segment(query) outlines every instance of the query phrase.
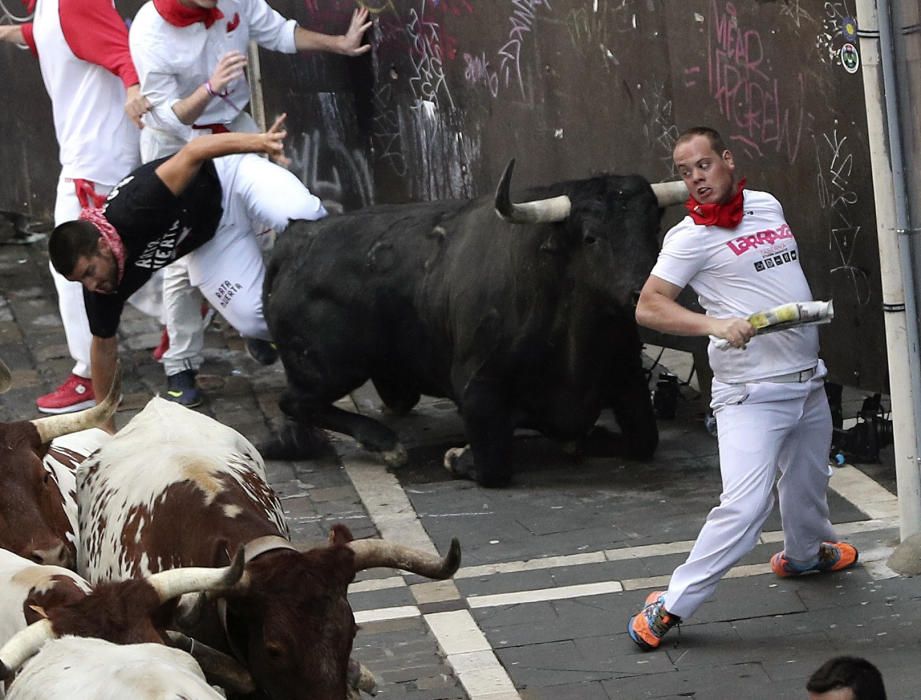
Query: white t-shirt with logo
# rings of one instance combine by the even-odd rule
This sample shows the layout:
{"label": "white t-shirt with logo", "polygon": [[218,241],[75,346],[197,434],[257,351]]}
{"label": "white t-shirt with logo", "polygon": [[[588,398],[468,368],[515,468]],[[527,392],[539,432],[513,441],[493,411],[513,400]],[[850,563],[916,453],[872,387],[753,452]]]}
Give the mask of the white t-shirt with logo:
{"label": "white t-shirt with logo", "polygon": [[[698,225],[688,216],[667,233],[652,275],[680,287],[692,286],[708,316],[716,318],[747,317],[752,314],[784,303],[812,301],[812,295],[799,261],[797,245],[779,202],[771,194],[745,189],[744,194],[744,217],[735,229]],[[711,367],[717,380],[726,383],[743,383],[807,369],[816,366],[818,353],[818,332],[814,325],[754,336],[745,349],[717,349],[712,338],[708,350]]]}

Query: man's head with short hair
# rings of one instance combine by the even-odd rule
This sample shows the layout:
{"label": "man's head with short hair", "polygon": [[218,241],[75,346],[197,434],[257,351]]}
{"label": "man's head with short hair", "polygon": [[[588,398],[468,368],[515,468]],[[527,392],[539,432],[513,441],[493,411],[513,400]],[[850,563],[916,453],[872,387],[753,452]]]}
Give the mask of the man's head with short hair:
{"label": "man's head with short hair", "polygon": [[721,155],[728,149],[720,133],[711,127],[703,126],[695,126],[687,129],[679,136],[675,143],[676,147],[692,139],[696,136],[703,136],[708,139],[712,148],[717,154]]}
{"label": "man's head with short hair", "polygon": [[53,230],[49,239],[49,258],[55,270],[69,280],[79,282],[90,291],[106,294],[113,293],[117,286],[118,266],[111,248],[102,238],[95,225],[87,221],[77,220],[63,223]]}
{"label": "man's head with short hair", "polygon": [[725,204],[736,194],[735,179],[735,165],[733,155],[726,147],[719,133],[710,127],[698,126],[685,130],[677,140],[673,152],[673,159],[675,167],[688,189],[690,195],[698,204]]}
{"label": "man's head with short hair", "polygon": [[830,659],[812,674],[806,685],[810,700],[886,700],[886,693],[882,677],[878,669],[870,661],[857,657],[841,656]]}

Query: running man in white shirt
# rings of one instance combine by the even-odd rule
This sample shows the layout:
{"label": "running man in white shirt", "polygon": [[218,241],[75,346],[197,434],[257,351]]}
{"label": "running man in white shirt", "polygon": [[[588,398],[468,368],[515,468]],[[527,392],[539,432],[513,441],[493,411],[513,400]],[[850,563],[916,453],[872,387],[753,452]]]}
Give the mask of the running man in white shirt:
{"label": "running man in white shirt", "polygon": [[[141,156],[144,163],[173,154],[193,137],[206,133],[257,132],[259,127],[244,109],[249,103],[249,87],[244,72],[248,42],[252,40],[265,49],[287,53],[308,50],[321,50],[356,57],[370,51],[370,45],[361,43],[369,25],[367,9],[355,10],[345,34],[336,36],[306,30],[269,7],[265,0],[168,0],[151,0],[138,11],[130,30],[130,48],[140,77],[142,93],[151,101],[152,109],[144,118],[145,128],[141,137]],[[197,296],[188,284],[187,261],[181,260],[165,269],[163,293],[170,344],[162,359],[168,382],[166,398],[191,407],[202,401],[195,377],[202,361],[203,336]],[[258,338],[246,340],[247,351],[260,363],[271,363],[277,356],[271,343]]]}
{"label": "running man in white shirt", "polygon": [[[858,552],[851,544],[838,542],[828,516],[827,491],[832,423],[823,381],[827,371],[818,354],[818,331],[813,325],[757,336],[747,317],[755,312],[786,303],[813,300],[801,266],[797,245],[779,202],[771,194],[744,189],[745,181],[736,183],[734,159],[717,132],[704,126],[686,131],[677,141],[672,157],[689,191],[688,216],[667,233],[658,260],[641,293],[635,316],[641,325],[669,334],[710,336],[709,359],[714,375],[711,406],[717,422],[722,490],[719,505],[710,512],[685,563],[674,571],[667,591],[650,592],[641,611],[629,619],[628,632],[635,643],[645,650],[657,648],[667,630],[691,616],[714,592],[721,577],[754,547],[774,502],[773,490],[776,477],[785,548],[770,559],[773,572],[780,577],[841,570],[856,564]],[[692,285],[706,314],[689,311],[675,301],[686,285]],[[730,342],[728,351],[716,348],[714,338]]]}

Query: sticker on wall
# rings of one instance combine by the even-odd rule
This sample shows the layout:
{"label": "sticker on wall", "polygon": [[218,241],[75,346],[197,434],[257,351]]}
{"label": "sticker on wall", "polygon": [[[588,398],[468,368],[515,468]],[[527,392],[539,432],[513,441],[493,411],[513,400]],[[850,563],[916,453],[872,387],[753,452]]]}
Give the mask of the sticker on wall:
{"label": "sticker on wall", "polygon": [[858,50],[854,44],[847,43],[842,46],[839,54],[842,65],[848,73],[853,74],[857,72],[860,64],[860,60]]}
{"label": "sticker on wall", "polygon": [[856,43],[857,39],[857,22],[855,18],[851,17],[844,17],[841,23],[841,32],[847,42]]}

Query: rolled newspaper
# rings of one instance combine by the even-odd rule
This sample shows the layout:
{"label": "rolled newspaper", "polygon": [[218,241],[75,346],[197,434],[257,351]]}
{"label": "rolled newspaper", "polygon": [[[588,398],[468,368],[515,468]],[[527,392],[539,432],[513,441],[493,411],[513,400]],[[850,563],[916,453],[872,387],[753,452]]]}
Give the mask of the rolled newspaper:
{"label": "rolled newspaper", "polygon": [[[756,330],[756,335],[771,332],[775,332],[808,325],[816,325],[830,323],[834,316],[833,300],[825,301],[797,302],[784,304],[752,314],[747,319]],[[714,339],[715,346],[722,351],[732,347],[727,339]]]}

